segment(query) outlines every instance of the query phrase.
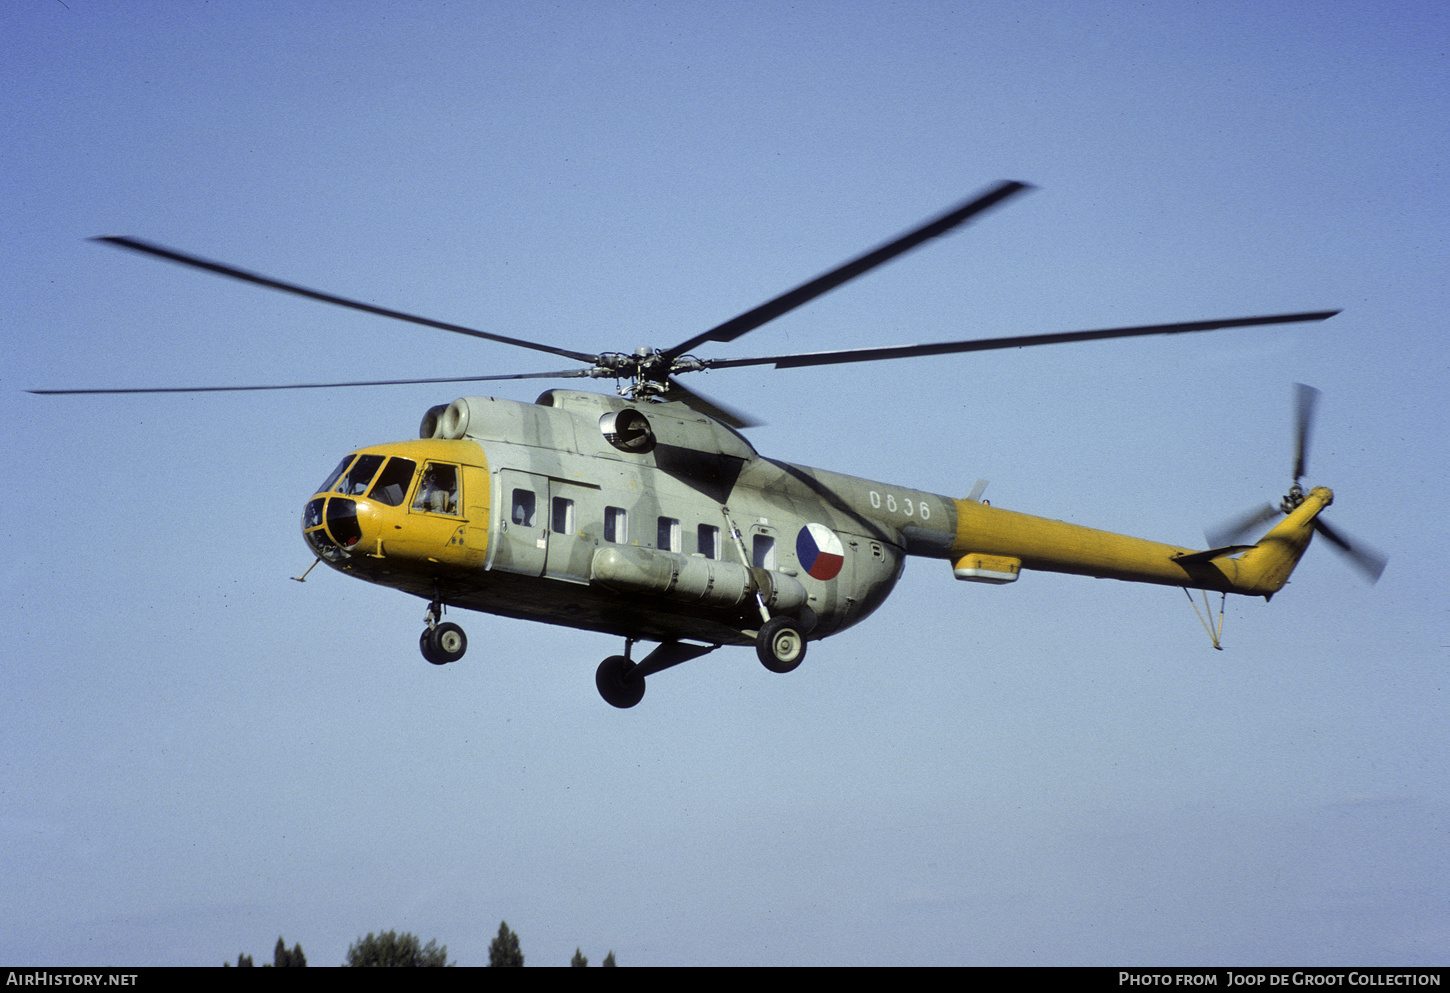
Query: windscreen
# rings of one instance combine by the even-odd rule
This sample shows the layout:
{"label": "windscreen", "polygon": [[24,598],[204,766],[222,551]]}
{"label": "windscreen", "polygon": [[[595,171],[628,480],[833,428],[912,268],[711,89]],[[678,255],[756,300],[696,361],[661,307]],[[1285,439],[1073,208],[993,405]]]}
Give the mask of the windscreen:
{"label": "windscreen", "polygon": [[384,504],[395,507],[402,504],[416,470],[416,464],[413,460],[395,457],[390,459],[378,478],[371,492],[372,499]]}
{"label": "windscreen", "polygon": [[384,460],[384,456],[372,454],[365,454],[359,456],[337,487],[337,492],[350,496],[360,496],[366,491],[369,484]]}

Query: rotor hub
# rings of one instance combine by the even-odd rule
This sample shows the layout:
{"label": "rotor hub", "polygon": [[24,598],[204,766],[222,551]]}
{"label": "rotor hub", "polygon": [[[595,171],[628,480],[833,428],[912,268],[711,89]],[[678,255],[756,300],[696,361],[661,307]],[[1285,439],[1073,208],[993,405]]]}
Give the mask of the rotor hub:
{"label": "rotor hub", "polygon": [[705,362],[694,356],[673,356],[659,349],[641,346],[633,353],[608,352],[597,355],[591,375],[595,378],[611,377],[630,381],[619,388],[620,394],[637,400],[664,396],[671,391],[670,377],[684,373],[702,371],[708,367]]}
{"label": "rotor hub", "polygon": [[1305,495],[1297,479],[1281,500],[1280,509],[1286,515],[1291,513],[1304,503]]}

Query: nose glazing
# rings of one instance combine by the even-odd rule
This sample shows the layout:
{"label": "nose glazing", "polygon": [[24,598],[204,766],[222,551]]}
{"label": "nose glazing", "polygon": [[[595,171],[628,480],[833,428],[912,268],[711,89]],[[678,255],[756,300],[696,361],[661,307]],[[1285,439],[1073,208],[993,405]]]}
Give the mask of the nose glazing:
{"label": "nose glazing", "polygon": [[349,556],[349,551],[362,539],[362,529],[359,522],[357,502],[344,496],[315,497],[305,507],[303,517],[304,536],[317,555],[329,561],[335,561]]}

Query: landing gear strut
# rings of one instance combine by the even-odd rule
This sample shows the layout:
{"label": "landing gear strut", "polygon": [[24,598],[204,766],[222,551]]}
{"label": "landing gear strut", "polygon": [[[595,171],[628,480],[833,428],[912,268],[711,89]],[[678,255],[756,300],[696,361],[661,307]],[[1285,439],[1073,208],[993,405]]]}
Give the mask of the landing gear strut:
{"label": "landing gear strut", "polygon": [[442,604],[436,603],[431,604],[425,616],[426,626],[420,637],[420,650],[424,658],[429,662],[436,665],[444,665],[461,659],[466,652],[467,640],[465,633],[459,625],[449,622],[437,623],[442,611]]}
{"label": "landing gear strut", "polygon": [[631,661],[630,655],[635,639],[626,639],[625,655],[606,658],[596,670],[596,686],[604,700],[616,708],[627,709],[639,703],[645,692],[647,676],[714,651],[720,645],[712,644],[706,645],[690,644],[674,641],[660,644],[638,663]]}

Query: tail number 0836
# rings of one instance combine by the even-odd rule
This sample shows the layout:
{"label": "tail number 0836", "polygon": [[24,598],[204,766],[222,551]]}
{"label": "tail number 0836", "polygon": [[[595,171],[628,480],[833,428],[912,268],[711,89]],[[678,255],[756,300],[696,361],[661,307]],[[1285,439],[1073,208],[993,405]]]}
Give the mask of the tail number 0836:
{"label": "tail number 0836", "polygon": [[885,509],[891,513],[903,513],[907,518],[916,517],[924,521],[930,519],[930,507],[926,501],[922,501],[918,504],[909,499],[898,499],[895,494],[888,493],[883,497],[881,493],[873,490],[868,493],[872,509],[881,509],[884,503]]}

